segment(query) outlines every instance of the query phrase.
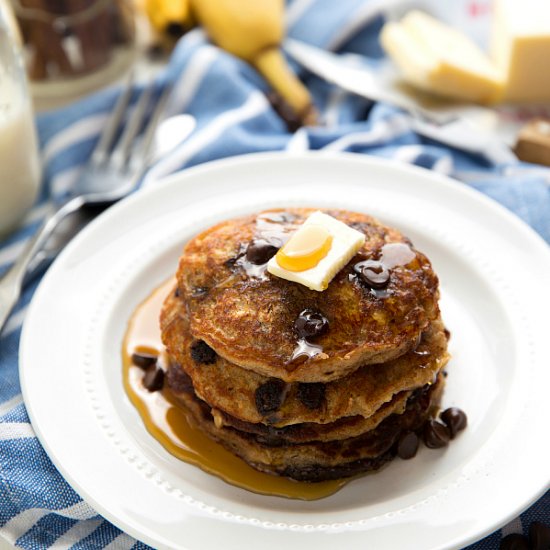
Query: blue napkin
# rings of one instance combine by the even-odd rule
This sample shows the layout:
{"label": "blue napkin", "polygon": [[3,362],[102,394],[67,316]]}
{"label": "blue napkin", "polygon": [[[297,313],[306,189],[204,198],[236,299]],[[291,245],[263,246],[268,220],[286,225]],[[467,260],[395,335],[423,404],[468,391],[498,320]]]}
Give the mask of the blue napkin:
{"label": "blue napkin", "polygon": [[[519,164],[495,167],[481,156],[468,155],[419,137],[410,128],[404,115],[394,108],[355,97],[334,88],[310,75],[303,75],[327,124],[323,127],[305,128],[292,135],[265,98],[266,84],[248,65],[210,45],[200,30],[194,30],[180,41],[165,72],[158,80],[159,90],[168,80],[176,82],[169,114],[188,112],[197,118],[198,126],[193,135],[152,168],[142,185],[154,185],[155,178],[211,160],[250,152],[274,150],[330,149],[382,156],[417,165],[456,177],[498,201],[514,212],[550,242],[550,171]],[[16,545],[26,549],[45,548],[53,545],[70,548],[147,548],[103,519],[71,489],[51,463],[35,436],[22,401],[18,375],[18,348],[21,325],[36,286],[37,281],[25,290],[0,339],[0,534]],[[110,89],[62,110],[39,116],[37,121],[45,169],[44,186],[49,186],[54,194],[61,194],[74,182],[87,159],[118,93],[118,89]],[[322,47],[336,48],[343,52],[357,52],[375,59],[382,56],[377,39],[381,20],[367,0],[296,0],[288,4],[289,35]],[[505,534],[525,531],[533,520],[550,523],[550,491],[519,518],[497,532],[470,547],[476,549],[496,549]],[[0,243],[0,273],[6,270],[44,215],[45,192],[19,231]]]}

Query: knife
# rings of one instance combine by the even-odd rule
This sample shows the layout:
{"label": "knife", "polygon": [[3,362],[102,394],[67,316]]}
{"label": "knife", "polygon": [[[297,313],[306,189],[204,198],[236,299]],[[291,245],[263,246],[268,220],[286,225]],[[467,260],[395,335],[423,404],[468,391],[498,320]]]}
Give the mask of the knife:
{"label": "knife", "polygon": [[421,135],[442,143],[471,153],[482,154],[496,164],[516,162],[517,158],[507,144],[497,137],[496,130],[500,122],[498,113],[494,110],[485,107],[437,98],[408,86],[400,80],[398,75],[389,62],[382,62],[373,70],[364,61],[358,65],[349,60],[359,61],[360,56],[343,56],[329,52],[294,39],[287,38],[284,43],[284,49],[294,60],[314,74],[350,92],[373,101],[384,102],[400,108],[409,113],[412,129]]}

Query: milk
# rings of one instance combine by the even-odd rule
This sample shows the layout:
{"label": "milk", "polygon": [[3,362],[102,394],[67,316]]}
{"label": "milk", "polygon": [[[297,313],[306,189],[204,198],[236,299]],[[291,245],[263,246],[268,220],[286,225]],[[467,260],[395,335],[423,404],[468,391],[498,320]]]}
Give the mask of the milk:
{"label": "milk", "polygon": [[0,235],[4,234],[18,223],[36,199],[40,178],[40,165],[39,161],[36,136],[30,103],[28,99],[24,94],[22,85],[14,81],[13,77],[0,67]]}

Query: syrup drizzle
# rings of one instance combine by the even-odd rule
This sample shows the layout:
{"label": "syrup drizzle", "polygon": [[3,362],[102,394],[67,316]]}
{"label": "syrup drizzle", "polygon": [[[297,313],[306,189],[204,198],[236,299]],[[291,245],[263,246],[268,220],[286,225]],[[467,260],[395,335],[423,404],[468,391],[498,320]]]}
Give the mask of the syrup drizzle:
{"label": "syrup drizzle", "polygon": [[[264,240],[277,248],[281,248],[289,239],[291,235],[300,225],[293,223],[296,217],[287,212],[281,211],[271,211],[259,214],[256,219],[256,226],[254,238]],[[263,281],[268,279],[267,272],[267,262],[263,264],[254,264],[246,259],[246,247],[239,252],[239,254],[235,264],[242,268],[248,277]]]}
{"label": "syrup drizzle", "polygon": [[254,264],[247,260],[244,251],[236,261],[235,264],[244,270],[248,278],[256,279],[260,281],[264,281],[268,279],[267,272],[267,263],[261,264]]}
{"label": "syrup drizzle", "polygon": [[[390,277],[388,283],[391,279],[391,269],[407,265],[416,259],[416,253],[412,247],[406,243],[398,242],[396,243],[388,243],[382,246],[378,261],[386,267],[390,272]],[[378,298],[385,298],[391,295],[391,291],[386,288],[380,288],[368,287],[371,294]],[[350,282],[359,282],[360,279],[356,273],[353,273],[348,276]]]}
{"label": "syrup drizzle", "polygon": [[199,430],[192,427],[188,423],[183,409],[166,385],[162,391],[150,392],[145,389],[142,382],[144,371],[132,364],[131,356],[136,350],[160,356],[158,364],[164,368],[163,361],[164,348],[161,342],[158,321],[160,310],[165,297],[172,291],[175,281],[170,279],[154,291],[134,312],[128,324],[122,349],[124,387],[129,398],[138,411],[145,426],[149,432],[167,451],[181,460],[194,465],[211,474],[215,475],[228,483],[256,493],[305,500],[314,500],[328,496],[339,490],[349,480],[340,480],[312,483],[294,481],[289,479],[259,472],[209,438]]}
{"label": "syrup drizzle", "polygon": [[297,345],[288,363],[292,363],[301,357],[312,358],[324,352],[322,346],[310,343],[305,338],[301,338],[297,340]]}
{"label": "syrup drizzle", "polygon": [[287,242],[293,232],[298,228],[300,224],[293,223],[297,217],[287,212],[281,211],[273,211],[271,212],[265,212],[258,215],[256,221],[256,234],[260,237],[280,248]]}
{"label": "syrup drizzle", "polygon": [[404,266],[411,262],[416,258],[416,254],[412,248],[406,243],[396,242],[398,243],[390,243],[383,245],[379,261],[385,265],[389,269],[400,266]]}

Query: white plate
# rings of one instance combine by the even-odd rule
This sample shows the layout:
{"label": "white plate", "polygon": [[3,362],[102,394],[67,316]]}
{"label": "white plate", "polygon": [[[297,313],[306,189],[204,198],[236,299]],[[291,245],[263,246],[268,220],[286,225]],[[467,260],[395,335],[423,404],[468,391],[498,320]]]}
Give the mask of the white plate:
{"label": "white plate", "polygon": [[[156,547],[247,549],[316,548],[436,549],[461,547],[489,533],[519,513],[543,492],[549,483],[547,420],[549,373],[547,362],[550,250],[535,233],[498,205],[465,187],[430,172],[358,155],[327,156],[266,154],[236,158],[191,169],[120,203],[97,219],[71,243],[46,275],[30,306],[21,343],[21,378],[25,400],[34,427],[48,454],[67,480],[96,510],[123,530]],[[468,413],[469,427],[445,450],[422,449],[413,461],[397,460],[377,474],[357,479],[333,496],[311,503],[257,495],[241,490],[172,457],[146,431],[122,388],[120,350],[126,322],[135,306],[159,283],[174,272],[181,245],[192,235],[216,221],[259,209],[287,205],[332,206],[368,212],[403,230],[430,257],[441,280],[443,316],[452,333],[452,354],[444,406],[458,405]]]}

